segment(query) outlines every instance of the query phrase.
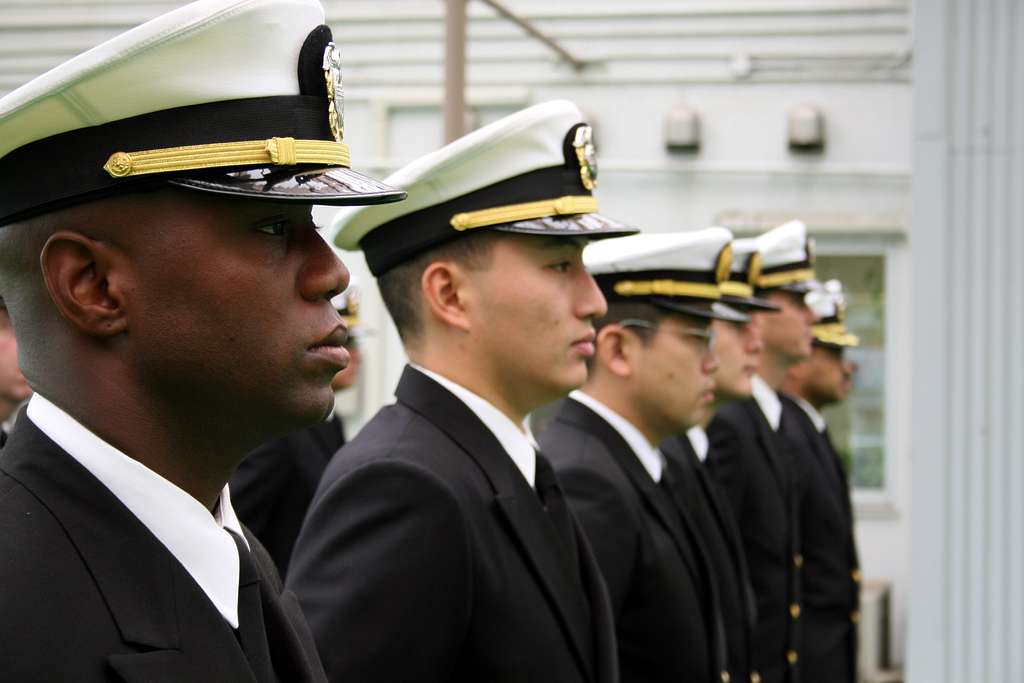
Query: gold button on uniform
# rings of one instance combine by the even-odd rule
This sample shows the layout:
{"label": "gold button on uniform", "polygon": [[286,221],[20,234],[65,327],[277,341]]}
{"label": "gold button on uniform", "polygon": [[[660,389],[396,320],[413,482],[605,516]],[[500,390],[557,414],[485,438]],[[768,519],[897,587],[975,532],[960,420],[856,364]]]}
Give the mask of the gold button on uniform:
{"label": "gold button on uniform", "polygon": [[856,583],[860,583],[862,579],[862,574],[860,568],[856,568],[851,571],[851,576],[852,580]]}
{"label": "gold button on uniform", "polygon": [[720,675],[720,679],[722,683],[730,683],[731,679],[730,673],[726,671],[722,671]]}
{"label": "gold button on uniform", "polygon": [[793,561],[796,568],[802,568],[804,561],[803,555],[797,552],[793,557]]}
{"label": "gold button on uniform", "polygon": [[791,649],[787,651],[786,656],[787,660],[790,665],[795,665],[798,660],[798,653],[794,650]]}
{"label": "gold button on uniform", "polygon": [[853,610],[850,615],[851,622],[854,624],[859,624],[861,617],[861,613],[857,610]]}
{"label": "gold button on uniform", "polygon": [[750,683],[762,683],[762,678],[758,672],[755,671],[750,673]]}
{"label": "gold button on uniform", "polygon": [[801,608],[799,604],[794,603],[789,606],[789,612],[793,620],[798,619],[801,613]]}

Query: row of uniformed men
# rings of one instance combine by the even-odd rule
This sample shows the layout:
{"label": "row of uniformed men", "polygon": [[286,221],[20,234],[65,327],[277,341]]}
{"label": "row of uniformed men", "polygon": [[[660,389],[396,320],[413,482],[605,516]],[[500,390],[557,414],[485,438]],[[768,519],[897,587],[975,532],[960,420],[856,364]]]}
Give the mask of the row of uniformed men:
{"label": "row of uniformed men", "polygon": [[[799,224],[762,239],[762,265],[724,230],[632,237],[595,246],[589,273],[582,256],[586,241],[637,232],[596,213],[597,167],[589,130],[572,104],[558,101],[527,109],[416,161],[381,183],[349,169],[337,53],[317,0],[201,0],[143,25],[55,69],[0,100],[0,292],[19,340],[19,361],[35,393],[0,456],[0,575],[2,612],[0,669],[14,680],[323,680],[367,681],[521,681],[796,680],[799,610],[831,629],[837,603],[810,600],[811,536],[798,521],[819,516],[811,507],[824,477],[779,432],[799,417],[777,393],[758,403],[769,429],[735,425],[732,448],[712,422],[709,463],[722,482],[733,518],[699,462],[656,445],[682,429],[711,398],[713,319],[750,331],[749,310],[775,303],[779,320],[812,317],[783,293],[811,279],[811,255]],[[295,547],[286,579],[306,612],[282,586],[264,546],[238,523],[225,482],[246,451],[330,412],[332,377],[347,364],[344,329],[329,301],[347,286],[348,274],[313,229],[310,204],[378,204],[341,213],[337,244],[363,250],[410,358],[395,397],[327,466]],[[524,425],[529,412],[584,385],[561,405],[538,450]],[[725,301],[734,247],[740,276]],[[751,285],[769,292],[767,304],[740,290]],[[804,680],[845,680],[816,672]]]}

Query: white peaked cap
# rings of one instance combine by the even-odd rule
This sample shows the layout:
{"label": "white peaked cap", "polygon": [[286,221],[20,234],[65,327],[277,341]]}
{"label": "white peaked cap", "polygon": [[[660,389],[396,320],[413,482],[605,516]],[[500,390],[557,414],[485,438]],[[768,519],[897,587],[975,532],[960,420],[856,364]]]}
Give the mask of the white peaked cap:
{"label": "white peaked cap", "polygon": [[805,301],[818,318],[823,321],[841,315],[840,311],[846,304],[841,282],[835,278],[820,284],[805,295]]}
{"label": "white peaked cap", "polygon": [[[193,190],[308,203],[350,203],[399,200],[403,194],[349,169],[349,153],[337,125],[329,125],[329,106],[343,110],[339,53],[330,36],[319,0],[199,0],[159,16],[75,57],[0,98],[0,224],[31,212],[37,213],[122,190],[163,178]],[[256,188],[211,179],[211,171],[265,170]],[[322,178],[311,170],[298,182],[287,171],[297,167],[322,171],[330,166],[336,177]],[[327,81],[337,76],[335,94],[328,93]],[[179,182],[204,172],[204,182]],[[281,175],[297,186],[284,189]],[[280,175],[271,181],[267,168]],[[226,143],[245,147],[224,149]]]}
{"label": "white peaked cap", "polygon": [[60,133],[165,109],[225,100],[300,93],[295,73],[300,49],[310,30],[324,22],[324,11],[318,0],[199,0],[155,18],[69,60],[0,99],[1,132],[0,156],[26,143]]}
{"label": "white peaked cap", "polygon": [[590,129],[577,106],[568,100],[556,100],[532,106],[472,132],[438,150],[413,161],[390,176],[386,182],[409,193],[407,199],[400,204],[343,210],[334,217],[334,243],[345,250],[363,249],[372,272],[377,275],[437,245],[481,228],[540,235],[566,235],[593,238],[636,233],[631,229],[596,214],[598,204],[591,194],[598,176]]}
{"label": "white peaked cap", "polygon": [[755,296],[757,282],[762,272],[762,262],[756,238],[733,239],[732,246],[732,266],[728,279],[721,284],[723,302],[744,311],[779,311],[780,307],[767,300]]}
{"label": "white peaked cap", "polygon": [[584,261],[589,272],[595,275],[606,273],[667,270],[676,271],[705,271],[714,273],[719,264],[719,257],[732,241],[732,233],[725,228],[714,227],[691,232],[648,233],[606,240],[589,245],[584,252]]}
{"label": "white peaked cap", "polygon": [[859,345],[859,338],[846,329],[845,322],[846,300],[840,280],[831,279],[823,283],[816,283],[815,287],[805,295],[805,301],[818,318],[818,322],[812,328],[815,344],[836,347],[855,347]]}
{"label": "white peaked cap", "polygon": [[747,317],[721,305],[711,307],[711,303],[720,304],[721,295],[720,284],[728,275],[731,263],[731,232],[724,228],[715,227],[691,232],[644,234],[607,240],[589,245],[584,252],[584,263],[609,301],[645,302],[692,315],[746,321]]}
{"label": "white peaked cap", "polygon": [[761,273],[757,281],[757,287],[763,289],[782,288],[805,292],[810,289],[810,282],[814,280],[814,258],[813,240],[808,238],[805,223],[794,219],[756,237],[757,248],[761,258]]}
{"label": "white peaked cap", "polygon": [[758,242],[757,238],[741,238],[733,240],[732,245],[733,260],[732,261],[732,272],[739,274],[748,271],[749,260],[753,254],[759,253]]}

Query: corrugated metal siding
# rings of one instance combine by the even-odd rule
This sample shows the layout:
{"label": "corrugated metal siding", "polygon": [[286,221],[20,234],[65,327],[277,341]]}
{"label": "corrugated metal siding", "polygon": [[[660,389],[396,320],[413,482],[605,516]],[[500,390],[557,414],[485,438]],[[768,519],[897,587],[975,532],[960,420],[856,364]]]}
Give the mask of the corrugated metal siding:
{"label": "corrugated metal siding", "polygon": [[1024,6],[1014,0],[926,1],[916,3],[915,87],[914,217],[912,231],[917,364],[913,371],[913,550],[909,664],[911,683],[981,683],[1024,680],[1024,505],[1024,370],[1020,350],[1024,324],[1021,217],[1024,213],[1024,26]]}

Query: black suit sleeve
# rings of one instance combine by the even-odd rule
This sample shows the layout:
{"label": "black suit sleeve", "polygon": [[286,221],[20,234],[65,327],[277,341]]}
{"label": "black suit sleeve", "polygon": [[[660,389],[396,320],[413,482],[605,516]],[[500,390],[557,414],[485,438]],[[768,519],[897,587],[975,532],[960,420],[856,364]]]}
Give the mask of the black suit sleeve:
{"label": "black suit sleeve", "polygon": [[608,588],[614,614],[618,615],[627,595],[639,550],[639,541],[636,529],[638,525],[637,514],[629,505],[618,488],[601,473],[587,467],[571,467],[558,470],[558,477],[573,512],[582,525]]}
{"label": "black suit sleeve", "polygon": [[290,471],[293,466],[293,458],[283,451],[283,440],[279,439],[255,449],[243,460],[230,480],[230,491],[232,503],[238,517],[257,537],[266,538],[266,533],[274,514],[275,505],[282,499],[281,490],[290,480]]}
{"label": "black suit sleeve", "polygon": [[323,488],[312,508],[298,539],[286,583],[300,598],[330,680],[370,682],[416,681],[424,683],[450,680],[468,624],[472,587],[469,537],[462,510],[448,487],[436,476],[412,464],[389,460],[364,465],[347,473]]}
{"label": "black suit sleeve", "polygon": [[744,457],[744,443],[739,431],[733,422],[716,417],[708,427],[709,447],[708,465],[711,472],[723,490],[732,508],[738,516],[743,509],[746,490],[746,481]]}

